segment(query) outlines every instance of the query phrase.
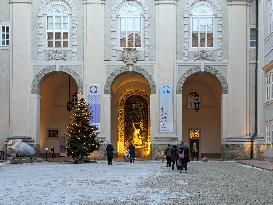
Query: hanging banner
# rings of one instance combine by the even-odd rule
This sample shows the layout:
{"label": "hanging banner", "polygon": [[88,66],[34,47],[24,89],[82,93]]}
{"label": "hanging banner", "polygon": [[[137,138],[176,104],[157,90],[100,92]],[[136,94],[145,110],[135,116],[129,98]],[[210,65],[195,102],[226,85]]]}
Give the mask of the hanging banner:
{"label": "hanging banner", "polygon": [[173,89],[172,85],[160,85],[160,132],[173,132]]}
{"label": "hanging banner", "polygon": [[100,130],[100,85],[98,84],[94,84],[89,86],[88,97],[88,101],[89,107],[91,114],[90,124],[98,127],[98,133]]}

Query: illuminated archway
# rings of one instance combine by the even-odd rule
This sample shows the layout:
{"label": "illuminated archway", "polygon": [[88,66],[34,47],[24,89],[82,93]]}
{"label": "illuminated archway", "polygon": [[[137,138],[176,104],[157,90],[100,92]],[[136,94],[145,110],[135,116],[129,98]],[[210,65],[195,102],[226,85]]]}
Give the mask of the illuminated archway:
{"label": "illuminated archway", "polygon": [[145,77],[138,73],[131,71],[120,74],[116,77],[111,85],[111,134],[111,142],[117,150],[119,156],[123,156],[125,150],[129,143],[133,141],[136,146],[136,155],[142,157],[146,157],[150,155],[150,95],[151,91],[149,83]]}

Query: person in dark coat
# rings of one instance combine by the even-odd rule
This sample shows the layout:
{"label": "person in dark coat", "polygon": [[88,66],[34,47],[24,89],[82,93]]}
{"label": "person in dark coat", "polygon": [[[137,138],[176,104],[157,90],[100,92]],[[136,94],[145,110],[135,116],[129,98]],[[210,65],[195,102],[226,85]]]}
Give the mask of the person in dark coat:
{"label": "person in dark coat", "polygon": [[132,142],[129,146],[130,159],[130,163],[134,163],[135,155],[135,146]]}
{"label": "person in dark coat", "polygon": [[182,146],[182,147],[181,151],[180,151],[178,156],[180,161],[181,161],[181,167],[180,172],[181,174],[184,168],[186,173],[187,171],[187,164],[189,161],[189,149],[186,143]]}
{"label": "person in dark coat", "polygon": [[170,153],[168,156],[168,150],[169,150],[171,146],[169,143],[164,152],[164,154],[166,157],[167,163],[166,167],[171,167]]}
{"label": "person in dark coat", "polygon": [[112,165],[113,155],[114,149],[112,145],[113,144],[108,144],[106,148],[107,155],[108,165]]}
{"label": "person in dark coat", "polygon": [[174,170],[174,166],[176,162],[178,154],[178,150],[176,145],[172,145],[170,149],[171,156],[172,170]]}

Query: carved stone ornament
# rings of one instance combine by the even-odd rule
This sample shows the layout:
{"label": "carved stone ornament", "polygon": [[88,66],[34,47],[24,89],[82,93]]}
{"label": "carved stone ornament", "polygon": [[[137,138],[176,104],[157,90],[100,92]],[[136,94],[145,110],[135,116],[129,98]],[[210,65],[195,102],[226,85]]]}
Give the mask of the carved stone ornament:
{"label": "carved stone ornament", "polygon": [[64,51],[60,50],[51,50],[49,51],[48,52],[48,60],[66,60],[66,55]]}
{"label": "carved stone ornament", "polygon": [[204,50],[200,50],[196,52],[195,55],[195,60],[205,60],[214,61],[213,56],[213,51]]}
{"label": "carved stone ornament", "polygon": [[138,58],[138,50],[137,52],[136,48],[124,48],[122,52],[122,56],[121,54],[122,60],[123,60],[125,64],[130,65],[132,65],[136,63]]}

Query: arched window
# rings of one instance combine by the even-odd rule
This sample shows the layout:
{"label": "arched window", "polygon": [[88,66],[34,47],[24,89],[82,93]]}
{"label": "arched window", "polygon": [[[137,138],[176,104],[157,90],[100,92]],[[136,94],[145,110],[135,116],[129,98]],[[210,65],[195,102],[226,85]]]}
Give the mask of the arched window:
{"label": "arched window", "polygon": [[126,2],[124,3],[123,3],[119,11],[119,40],[120,38],[119,45],[121,47],[129,47],[133,48],[138,47],[142,47],[143,23],[143,12],[140,6],[135,2]]}
{"label": "arched window", "polygon": [[64,47],[64,48],[68,47],[69,25],[68,10],[64,5],[60,3],[55,3],[57,4],[50,5],[47,11],[47,47],[52,48],[59,48]]}
{"label": "arched window", "polygon": [[213,47],[214,45],[213,27],[214,13],[212,9],[209,5],[208,3],[204,2],[200,4],[199,4],[193,8],[192,13],[192,47]]}

